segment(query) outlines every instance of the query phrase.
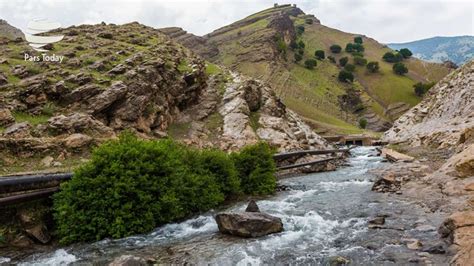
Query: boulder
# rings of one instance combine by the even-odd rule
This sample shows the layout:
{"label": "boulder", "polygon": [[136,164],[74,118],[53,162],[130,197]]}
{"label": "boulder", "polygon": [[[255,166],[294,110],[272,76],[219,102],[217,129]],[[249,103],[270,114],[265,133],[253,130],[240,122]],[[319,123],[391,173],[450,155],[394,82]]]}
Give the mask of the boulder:
{"label": "boulder", "polygon": [[69,136],[65,139],[65,146],[68,148],[74,149],[79,148],[86,146],[90,144],[92,140],[92,138],[86,135],[78,133],[76,133]]}
{"label": "boulder", "polygon": [[225,234],[243,237],[257,237],[279,232],[283,231],[283,224],[280,218],[268,214],[257,212],[245,212],[243,213],[220,213],[216,215],[215,219],[218,225],[219,231]]}
{"label": "boulder", "polygon": [[108,89],[96,96],[92,99],[90,101],[90,105],[94,112],[99,112],[105,109],[111,105],[116,101],[125,96],[127,92],[127,86],[121,81],[120,81],[113,83]]}
{"label": "boulder", "polygon": [[385,148],[383,148],[382,151],[382,156],[386,157],[389,161],[395,162],[399,161],[406,162],[410,162],[414,161],[414,158],[410,156],[406,155],[391,149]]}
{"label": "boulder", "polygon": [[401,181],[396,178],[395,175],[391,174],[387,174],[375,181],[373,186],[372,187],[372,191],[383,192],[397,192],[401,187]]}
{"label": "boulder", "polygon": [[11,113],[9,109],[5,108],[0,108],[0,126],[5,126],[10,124],[14,122],[15,120]]}
{"label": "boulder", "polygon": [[126,72],[128,68],[127,65],[123,64],[119,64],[116,66],[107,73],[110,75],[115,75],[122,74]]}
{"label": "boulder", "polygon": [[369,224],[372,224],[381,225],[385,224],[385,217],[383,216],[378,216],[368,221]]}
{"label": "boulder", "polygon": [[253,200],[251,200],[248,205],[245,211],[246,212],[260,212],[259,208],[255,201]]}
{"label": "boulder", "polygon": [[74,113],[68,116],[62,115],[53,117],[48,120],[48,130],[53,133],[58,135],[65,133],[69,134],[78,133],[88,132],[99,135],[103,137],[108,136],[113,136],[114,134],[113,130],[91,116],[86,114],[80,113]]}
{"label": "boulder", "polygon": [[123,255],[113,260],[109,265],[110,266],[143,266],[148,265],[146,260],[142,258],[136,256],[128,255]]}
{"label": "boulder", "polygon": [[41,163],[42,166],[46,167],[50,167],[52,164],[54,160],[54,158],[50,156],[47,156],[43,158],[40,163]]}
{"label": "boulder", "polygon": [[29,137],[30,135],[30,131],[31,127],[29,123],[25,122],[20,122],[22,123],[16,123],[12,125],[5,129],[5,130],[3,133],[3,135],[9,137],[20,138]]}

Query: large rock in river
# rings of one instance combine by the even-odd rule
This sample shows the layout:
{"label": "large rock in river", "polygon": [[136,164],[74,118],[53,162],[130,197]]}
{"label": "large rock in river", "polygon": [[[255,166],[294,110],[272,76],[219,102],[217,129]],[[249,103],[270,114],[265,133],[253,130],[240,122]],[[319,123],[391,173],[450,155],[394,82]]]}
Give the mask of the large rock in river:
{"label": "large rock in river", "polygon": [[[245,212],[241,213],[218,213],[215,218],[220,232],[227,234],[244,237],[257,237],[283,231],[283,225],[280,218],[267,214],[259,212],[258,207],[255,202],[251,201]],[[252,211],[246,211],[250,209]]]}

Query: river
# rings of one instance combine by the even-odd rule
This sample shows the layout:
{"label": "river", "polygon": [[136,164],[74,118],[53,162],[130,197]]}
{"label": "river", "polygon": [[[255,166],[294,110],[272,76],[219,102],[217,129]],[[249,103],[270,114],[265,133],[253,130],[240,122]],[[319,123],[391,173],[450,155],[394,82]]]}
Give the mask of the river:
{"label": "river", "polygon": [[[157,258],[158,263],[213,265],[286,265],[291,264],[328,265],[338,256],[348,259],[352,265],[405,265],[418,262],[432,263],[436,265],[445,265],[450,260],[447,256],[434,254],[408,249],[404,239],[411,238],[419,239],[426,248],[439,242],[436,229],[442,220],[442,214],[426,212],[422,207],[407,200],[401,195],[376,193],[371,191],[374,177],[367,172],[384,164],[373,147],[359,147],[352,150],[352,155],[349,159],[350,166],[342,167],[335,171],[305,175],[283,179],[279,183],[289,186],[291,190],[278,192],[273,196],[257,201],[260,210],[282,218],[284,226],[284,232],[254,239],[244,239],[222,235],[218,231],[212,211],[182,222],[163,226],[148,234],[113,240],[105,240],[90,244],[79,244],[56,250],[52,252],[32,255],[23,260],[20,264],[55,265],[99,265],[106,264],[118,256],[126,254]],[[368,229],[368,221],[378,214],[387,216],[385,225],[386,229]],[[225,209],[227,211],[244,211],[247,202],[242,202]]]}

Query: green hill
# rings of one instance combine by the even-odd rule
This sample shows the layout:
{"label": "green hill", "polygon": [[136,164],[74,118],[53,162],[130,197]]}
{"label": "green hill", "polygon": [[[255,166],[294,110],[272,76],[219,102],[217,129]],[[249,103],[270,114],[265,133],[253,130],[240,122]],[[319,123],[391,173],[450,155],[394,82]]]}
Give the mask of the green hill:
{"label": "green hill", "polygon": [[[364,117],[368,122],[368,128],[377,131],[385,130],[391,122],[410,107],[422,100],[414,94],[412,86],[418,82],[437,82],[451,70],[440,64],[429,63],[413,58],[402,60],[409,70],[405,76],[396,75],[392,70],[392,64],[382,61],[382,56],[391,49],[370,38],[356,34],[342,32],[322,25],[316,17],[306,14],[297,7],[290,5],[280,5],[254,14],[202,37],[193,36],[187,33],[175,34],[182,43],[208,59],[211,62],[224,65],[234,70],[269,82],[288,107],[300,114],[321,133],[357,133],[362,131],[358,127],[358,121]],[[327,58],[330,54],[338,62],[339,58],[347,56],[352,64],[354,55],[343,51],[347,43],[353,43],[356,36],[361,36],[365,50],[362,56],[368,61],[377,61],[381,67],[379,73],[369,73],[364,66],[357,66],[354,72],[355,78],[354,83],[343,83],[338,80],[338,75],[342,67]],[[304,65],[305,60],[314,58],[315,50],[324,50],[326,58],[322,60],[317,60],[317,66],[313,69],[307,69]],[[304,42],[305,46],[302,60],[298,63],[294,63],[294,55],[300,48],[291,49],[292,43]],[[334,44],[342,46],[342,53],[332,54],[329,47]],[[304,32],[300,34],[297,29],[304,27]],[[199,38],[199,44],[193,41],[193,38]],[[219,52],[210,53],[210,50]]]}

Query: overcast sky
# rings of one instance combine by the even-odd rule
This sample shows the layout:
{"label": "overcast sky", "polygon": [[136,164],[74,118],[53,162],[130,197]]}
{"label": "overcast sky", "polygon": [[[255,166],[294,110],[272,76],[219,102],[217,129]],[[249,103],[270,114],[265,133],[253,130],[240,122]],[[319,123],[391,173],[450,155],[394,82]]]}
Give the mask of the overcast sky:
{"label": "overcast sky", "polygon": [[127,22],[136,21],[154,27],[179,26],[192,33],[202,35],[266,8],[273,6],[273,3],[296,3],[306,14],[314,14],[323,24],[343,31],[362,34],[372,37],[383,43],[411,41],[436,36],[473,35],[474,14],[474,1],[464,0],[321,0],[300,1],[296,0],[287,2],[260,0],[251,1],[247,0],[189,0],[185,1],[173,0],[75,0],[0,0],[0,18],[19,28],[24,29],[29,19],[44,18],[60,22],[64,26],[76,24],[93,24],[102,22],[122,24]]}

